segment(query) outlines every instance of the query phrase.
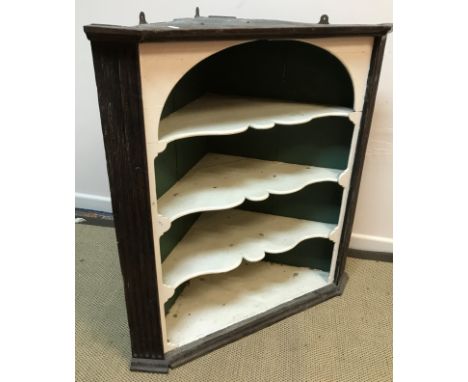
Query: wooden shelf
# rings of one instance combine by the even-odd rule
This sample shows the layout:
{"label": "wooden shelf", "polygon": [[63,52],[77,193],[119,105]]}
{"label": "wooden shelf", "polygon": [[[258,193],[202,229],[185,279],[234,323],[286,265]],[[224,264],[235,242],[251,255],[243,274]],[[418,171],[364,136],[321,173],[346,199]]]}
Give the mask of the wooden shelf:
{"label": "wooden shelf", "polygon": [[158,152],[163,151],[168,143],[180,139],[198,136],[221,135],[229,135],[243,132],[250,127],[257,129],[270,129],[277,124],[286,125],[291,125],[304,123],[316,118],[331,116],[347,116],[353,111],[349,108],[300,103],[277,100],[207,94],[199,98],[161,120],[159,127],[159,133]]}
{"label": "wooden shelf", "polygon": [[201,275],[228,272],[238,267],[244,259],[250,262],[256,262],[261,260],[265,257],[265,253],[282,253],[291,249],[304,240],[311,238],[328,238],[336,225],[234,209],[230,210],[203,213],[163,263],[163,282],[169,289],[174,289],[186,281]]}
{"label": "wooden shelf", "polygon": [[271,194],[288,194],[298,191],[310,184],[328,181],[338,182],[342,170],[300,165],[234,156],[208,153],[191,170],[158,200],[158,213],[171,222],[182,216],[197,212],[227,209],[240,205],[247,199],[253,201],[265,200]]}
{"label": "wooden shelf", "polygon": [[177,299],[166,319],[169,347],[176,348],[189,343],[244,320],[308,293],[328,285],[328,272],[306,268],[266,262],[258,263],[244,263],[234,271],[227,274],[213,275],[192,280]]}

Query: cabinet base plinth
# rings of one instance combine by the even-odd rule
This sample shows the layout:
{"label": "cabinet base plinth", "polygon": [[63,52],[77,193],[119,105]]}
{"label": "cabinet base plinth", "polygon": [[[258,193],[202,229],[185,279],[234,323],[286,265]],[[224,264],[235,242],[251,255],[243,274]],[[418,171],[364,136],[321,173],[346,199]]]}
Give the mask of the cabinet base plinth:
{"label": "cabinet base plinth", "polygon": [[169,370],[169,364],[167,360],[153,359],[136,358],[132,358],[130,368],[131,371],[147,372],[158,373],[162,373],[167,374]]}

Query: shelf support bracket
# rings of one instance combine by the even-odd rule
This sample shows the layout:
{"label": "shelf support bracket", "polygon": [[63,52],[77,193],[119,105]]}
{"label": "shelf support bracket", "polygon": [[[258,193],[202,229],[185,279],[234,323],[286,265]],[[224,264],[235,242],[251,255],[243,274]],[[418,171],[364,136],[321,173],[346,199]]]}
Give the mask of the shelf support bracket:
{"label": "shelf support bracket", "polygon": [[348,116],[349,119],[356,127],[360,121],[362,113],[363,112],[351,112]]}
{"label": "shelf support bracket", "polygon": [[336,243],[338,240],[341,234],[341,227],[338,225],[333,229],[329,235],[328,239]]}
{"label": "shelf support bracket", "polygon": [[166,232],[168,231],[171,226],[171,221],[166,217],[162,215],[158,214],[158,218],[157,220],[158,224],[157,231],[159,236],[161,236]]}
{"label": "shelf support bracket", "polygon": [[347,169],[341,173],[338,180],[339,185],[343,187],[344,188],[348,188],[350,181],[350,171],[351,170]]}

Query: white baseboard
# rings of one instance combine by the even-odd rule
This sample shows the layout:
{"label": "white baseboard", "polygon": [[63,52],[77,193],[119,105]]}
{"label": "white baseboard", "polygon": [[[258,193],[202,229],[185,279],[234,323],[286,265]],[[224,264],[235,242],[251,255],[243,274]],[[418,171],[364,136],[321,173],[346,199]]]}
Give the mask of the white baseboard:
{"label": "white baseboard", "polygon": [[80,193],[75,193],[75,207],[78,208],[87,209],[97,211],[108,212],[112,212],[111,199],[110,197],[105,197],[97,195]]}
{"label": "white baseboard", "polygon": [[391,238],[356,233],[352,233],[351,237],[350,248],[359,250],[377,252],[384,252],[393,253],[393,239]]}

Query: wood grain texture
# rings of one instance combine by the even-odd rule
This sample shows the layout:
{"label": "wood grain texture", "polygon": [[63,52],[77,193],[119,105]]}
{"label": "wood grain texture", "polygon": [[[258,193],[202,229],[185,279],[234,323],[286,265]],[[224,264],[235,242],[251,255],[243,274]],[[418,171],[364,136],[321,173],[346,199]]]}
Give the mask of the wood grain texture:
{"label": "wood grain texture", "polygon": [[141,97],[141,90],[138,57],[138,45],[132,44],[93,42],[92,48],[102,126],[112,201],[113,214],[118,245],[120,263],[124,284],[125,296],[131,340],[133,358],[160,359],[164,357],[161,331],[151,218],[144,132]]}
{"label": "wood grain texture", "polygon": [[317,24],[271,20],[249,19],[218,17],[198,17],[177,19],[167,22],[144,24],[129,27],[112,25],[93,24],[85,26],[85,31],[89,39],[95,40],[147,42],[152,41],[185,40],[208,40],[246,38],[294,37],[298,38],[310,36],[321,37],[342,36],[383,35],[391,31],[392,24],[365,25],[355,24],[340,25],[336,24]]}

